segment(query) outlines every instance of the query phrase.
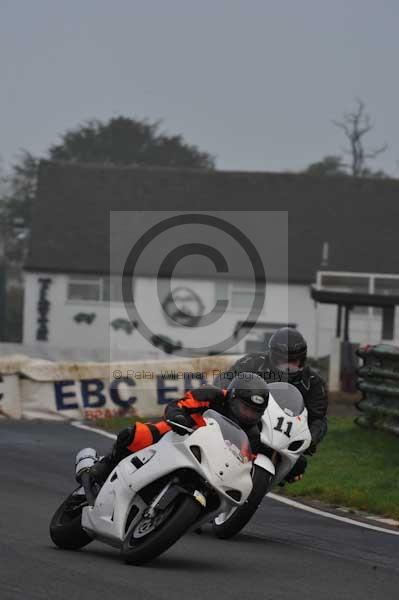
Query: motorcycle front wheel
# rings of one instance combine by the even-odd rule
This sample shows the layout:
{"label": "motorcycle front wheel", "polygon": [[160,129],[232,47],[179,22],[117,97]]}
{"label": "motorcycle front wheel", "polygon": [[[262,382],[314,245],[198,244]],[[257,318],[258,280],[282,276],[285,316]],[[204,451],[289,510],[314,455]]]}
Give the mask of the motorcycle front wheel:
{"label": "motorcycle front wheel", "polygon": [[220,517],[216,517],[212,524],[213,531],[218,539],[230,539],[239,533],[250,520],[258,508],[263,498],[269,490],[270,482],[273,476],[255,464],[252,477],[253,481],[253,488],[245,503],[237,508],[224,520]]}
{"label": "motorcycle front wheel", "polygon": [[82,508],[87,505],[85,497],[71,494],[60,506],[56,511],[50,522],[50,536],[55,545],[62,549],[73,550],[79,549],[90,543],[92,539],[83,529],[81,524]]}
{"label": "motorcycle front wheel", "polygon": [[143,520],[129,531],[124,540],[121,552],[122,556],[126,563],[131,564],[138,565],[146,563],[152,560],[164,552],[174,544],[190,527],[198,518],[202,509],[198,501],[191,496],[184,495],[177,498],[174,504],[167,509],[165,515],[159,514],[157,518],[158,522]]}

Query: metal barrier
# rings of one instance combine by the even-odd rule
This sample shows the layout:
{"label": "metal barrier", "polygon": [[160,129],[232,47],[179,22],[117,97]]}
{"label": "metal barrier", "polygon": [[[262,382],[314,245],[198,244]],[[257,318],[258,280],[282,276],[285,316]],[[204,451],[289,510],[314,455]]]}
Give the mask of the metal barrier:
{"label": "metal barrier", "polygon": [[356,419],[356,423],[361,426],[387,430],[399,436],[399,348],[385,344],[380,344],[373,346],[364,346],[357,349],[356,354],[363,360],[363,364],[357,371],[358,375],[357,386],[362,393],[362,399],[357,403],[357,407],[362,414]]}

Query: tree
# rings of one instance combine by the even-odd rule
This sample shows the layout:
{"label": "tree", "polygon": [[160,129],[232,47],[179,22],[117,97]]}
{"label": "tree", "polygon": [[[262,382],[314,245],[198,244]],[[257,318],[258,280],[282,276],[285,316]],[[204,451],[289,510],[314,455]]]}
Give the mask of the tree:
{"label": "tree", "polygon": [[367,159],[373,159],[387,150],[387,143],[381,146],[373,149],[365,149],[363,138],[373,127],[370,117],[365,111],[365,103],[361,100],[356,98],[356,107],[352,112],[344,114],[342,121],[333,121],[334,125],[341,129],[344,133],[349,142],[349,148],[343,151],[351,156],[351,163],[349,167],[352,176],[357,177],[380,177],[385,175],[382,171],[378,171],[374,172],[368,168],[366,163]]}
{"label": "tree", "polygon": [[[70,162],[88,162],[103,163],[186,167],[206,169],[215,168],[215,158],[206,152],[201,152],[196,146],[187,144],[180,135],[170,136],[160,131],[160,122],[151,123],[119,116],[106,122],[91,120],[82,125],[63,134],[61,143],[51,146],[45,158]],[[22,222],[29,228],[30,222],[30,209],[35,193],[39,159],[23,149],[17,162],[13,165],[11,174],[6,178],[7,190],[0,193],[0,219],[6,223],[8,228]]]}
{"label": "tree", "polygon": [[375,171],[368,167],[366,161],[375,158],[387,149],[387,143],[375,149],[366,149],[363,138],[373,127],[371,120],[369,115],[365,113],[365,104],[357,98],[356,103],[356,107],[352,112],[344,114],[342,121],[333,121],[333,124],[343,130],[345,135],[349,141],[349,149],[343,149],[343,152],[351,156],[351,161],[348,165],[340,155],[327,155],[321,160],[311,164],[302,172],[307,174],[314,175],[341,176],[350,175],[357,177],[380,178],[388,177],[384,171],[380,170]]}
{"label": "tree", "polygon": [[11,175],[6,178],[9,190],[6,196],[6,202],[8,218],[12,220],[20,219],[28,222],[30,218],[30,207],[36,191],[36,184],[39,160],[26,150],[22,150],[17,162],[13,165]]}
{"label": "tree", "polygon": [[21,265],[24,259],[27,243],[26,231],[22,226],[26,220],[34,190],[37,167],[35,160],[29,153],[23,153],[20,158],[20,162],[14,166],[10,176],[1,176],[0,181],[1,186],[0,197],[0,332],[2,341],[20,342],[22,338],[22,313],[23,297]]}
{"label": "tree", "polygon": [[7,262],[11,261],[17,263],[23,260],[26,249],[27,228],[30,222],[30,211],[36,188],[36,183],[39,160],[27,151],[22,151],[17,162],[13,165],[11,174],[3,178],[4,188],[0,200],[0,217],[5,257]]}
{"label": "tree", "polygon": [[310,164],[303,172],[306,174],[320,176],[343,176],[347,175],[347,173],[341,157],[336,155],[328,155],[320,161]]}
{"label": "tree", "polygon": [[[105,163],[184,167],[207,169],[215,169],[215,158],[209,154],[201,151],[195,146],[187,144],[180,135],[168,135],[160,131],[160,122],[151,123],[119,116],[106,121],[92,120],[61,135],[61,143],[51,146],[45,158],[64,161]],[[24,149],[8,176],[4,176],[0,168],[0,272],[4,262],[7,266],[9,273],[13,270],[13,279],[22,281],[22,265],[26,252],[31,208],[36,189],[39,159]],[[8,315],[8,329],[15,341],[21,337],[21,316],[22,312],[19,308],[14,314]],[[16,297],[9,298],[9,307],[16,307]],[[22,293],[19,286],[15,294]],[[0,325],[3,318],[0,313]],[[18,312],[18,320],[14,318]]]}
{"label": "tree", "polygon": [[49,150],[50,158],[54,160],[84,162],[148,165],[163,166],[174,166],[211,169],[215,166],[214,158],[208,153],[199,151],[196,146],[187,144],[180,135],[169,136],[159,130],[160,126],[159,122],[152,123],[119,116],[106,122],[95,120],[88,121],[76,129],[67,131],[62,137],[62,143],[51,146]]}

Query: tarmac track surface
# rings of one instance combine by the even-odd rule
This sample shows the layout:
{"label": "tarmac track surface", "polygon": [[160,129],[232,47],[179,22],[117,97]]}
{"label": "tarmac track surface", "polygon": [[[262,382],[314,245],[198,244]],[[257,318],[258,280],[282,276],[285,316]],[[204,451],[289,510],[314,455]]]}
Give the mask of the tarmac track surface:
{"label": "tarmac track surface", "polygon": [[74,428],[65,423],[10,421],[2,420],[0,428],[0,600],[73,599],[96,600],[133,600],[218,599],[319,600],[395,599],[399,598],[399,537],[337,522],[266,499],[254,518],[243,534],[230,541],[216,540],[208,530],[201,535],[188,534],[166,553],[146,567],[130,567],[121,562],[118,551],[95,541],[78,553],[63,551],[54,547],[48,535],[48,525],[53,512],[74,486],[74,458],[76,451],[85,446],[92,446],[104,453],[112,442],[102,436]]}

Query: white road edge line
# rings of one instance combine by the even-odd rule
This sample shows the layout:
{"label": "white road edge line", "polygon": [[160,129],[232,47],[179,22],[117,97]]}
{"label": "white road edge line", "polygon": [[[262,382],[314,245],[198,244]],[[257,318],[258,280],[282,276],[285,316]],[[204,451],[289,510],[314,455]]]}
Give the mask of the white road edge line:
{"label": "white road edge line", "polygon": [[[267,496],[272,499],[279,502],[304,511],[308,512],[327,518],[339,521],[348,524],[383,533],[399,536],[399,531],[396,531],[380,527],[341,516],[311,507],[291,499],[277,495],[273,493],[269,493]],[[100,429],[91,427],[78,421],[72,421],[71,425],[78,428],[102,435],[108,438],[115,440],[117,436],[113,434]]]}
{"label": "white road edge line", "polygon": [[95,428],[84,424],[78,421],[72,421],[70,424],[75,427],[102,435],[105,437],[115,440],[117,436],[114,434],[105,431],[101,429]]}
{"label": "white road edge line", "polygon": [[393,535],[399,536],[399,531],[387,529],[351,519],[350,518],[341,516],[311,507],[285,497],[280,496],[269,492],[268,497],[282,503],[299,509],[308,512],[345,523],[368,529]]}

